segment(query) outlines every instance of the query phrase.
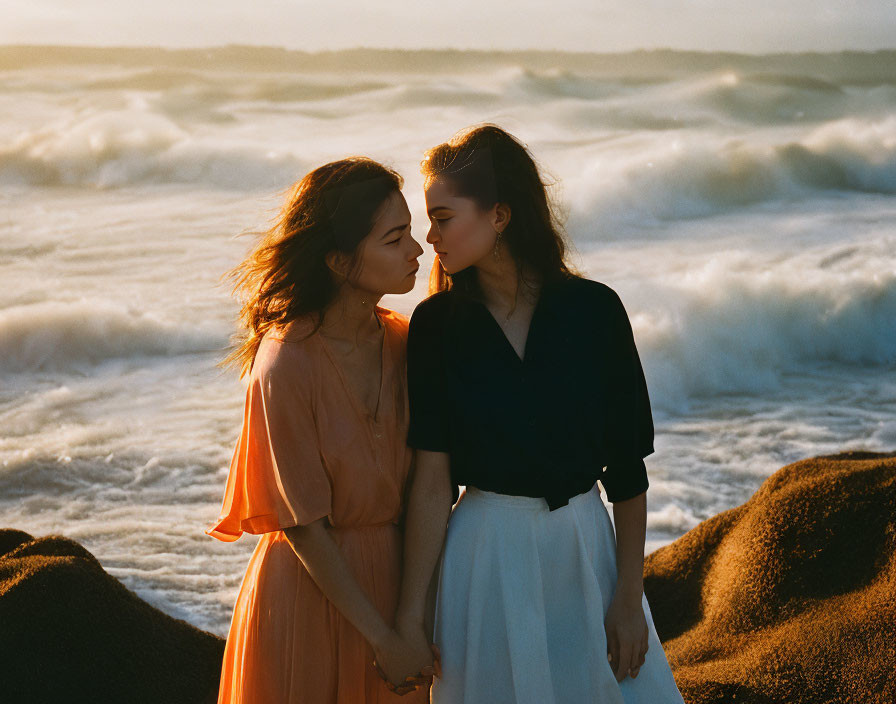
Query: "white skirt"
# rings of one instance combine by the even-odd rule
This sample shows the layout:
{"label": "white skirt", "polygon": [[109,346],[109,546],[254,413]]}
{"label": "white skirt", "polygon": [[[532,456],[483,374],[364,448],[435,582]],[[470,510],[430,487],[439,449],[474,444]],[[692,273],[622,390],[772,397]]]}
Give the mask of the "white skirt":
{"label": "white skirt", "polygon": [[468,487],[451,514],[440,568],[433,638],[441,650],[442,676],[434,679],[430,699],[435,704],[684,704],[656,631],[645,595],[642,601],[649,632],[648,650],[637,677],[617,682],[609,662],[604,620],[616,587],[615,532],[596,483],[590,491],[574,497],[565,506],[550,512],[545,499],[504,495]]}

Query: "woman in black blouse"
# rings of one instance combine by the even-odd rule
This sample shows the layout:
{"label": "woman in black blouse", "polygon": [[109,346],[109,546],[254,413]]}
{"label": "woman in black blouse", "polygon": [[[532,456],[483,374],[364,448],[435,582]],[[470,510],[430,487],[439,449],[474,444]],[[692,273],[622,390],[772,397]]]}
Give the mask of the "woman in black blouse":
{"label": "woman in black blouse", "polygon": [[[626,311],[613,288],[575,275],[565,262],[565,245],[538,170],[526,148],[498,126],[487,125],[462,133],[429,151],[423,165],[430,230],[427,238],[438,255],[431,277],[431,294],[412,314],[408,339],[409,443],[417,452],[406,527],[404,576],[396,626],[428,665],[427,590],[437,584],[433,637],[441,652],[441,675],[432,684],[433,703],[682,703],[654,626],[642,582],[648,479],[643,458],[653,452],[653,426],[646,384]],[[614,506],[615,530],[595,482],[599,479]],[[467,488],[458,502],[458,484]]]}

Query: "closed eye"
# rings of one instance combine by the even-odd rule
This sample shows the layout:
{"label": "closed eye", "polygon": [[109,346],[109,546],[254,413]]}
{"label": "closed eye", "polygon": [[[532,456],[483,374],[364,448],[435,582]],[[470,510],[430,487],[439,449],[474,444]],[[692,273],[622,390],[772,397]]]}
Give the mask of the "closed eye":
{"label": "closed eye", "polygon": [[[396,244],[400,243],[404,235],[400,235],[392,240],[388,241],[384,243],[389,245]],[[403,228],[405,232],[409,234],[411,230],[410,223]]]}

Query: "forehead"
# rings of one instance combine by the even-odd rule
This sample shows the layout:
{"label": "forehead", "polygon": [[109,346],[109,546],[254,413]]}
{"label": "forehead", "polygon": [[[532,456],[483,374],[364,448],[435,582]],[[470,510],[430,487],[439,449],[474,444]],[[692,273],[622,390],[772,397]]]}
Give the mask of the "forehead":
{"label": "forehead", "polygon": [[377,212],[375,216],[377,224],[381,224],[387,221],[392,221],[403,218],[411,215],[406,200],[400,191],[395,190],[391,192],[383,202]]}
{"label": "forehead", "polygon": [[425,186],[425,196],[427,203],[430,208],[442,205],[448,205],[455,202],[457,199],[451,184],[447,179],[438,176],[428,180]]}
{"label": "forehead", "polygon": [[398,227],[402,227],[410,222],[411,215],[404,196],[398,191],[393,191],[382,204],[376,214],[374,223],[369,234],[375,238],[382,235],[392,229]]}

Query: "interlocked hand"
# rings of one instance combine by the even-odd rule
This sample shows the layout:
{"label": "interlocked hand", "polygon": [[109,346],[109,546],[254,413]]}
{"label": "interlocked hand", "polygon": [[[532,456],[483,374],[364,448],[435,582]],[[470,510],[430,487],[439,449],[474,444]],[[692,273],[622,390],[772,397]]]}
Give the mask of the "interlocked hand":
{"label": "interlocked hand", "polygon": [[392,683],[388,678],[376,660],[374,660],[373,664],[378,673],[384,681],[388,690],[402,696],[414,691],[421,685],[431,685],[433,676],[441,677],[440,651],[435,644],[429,644],[434,656],[434,661],[432,666],[426,666],[417,675],[410,675],[401,683],[397,685]]}

